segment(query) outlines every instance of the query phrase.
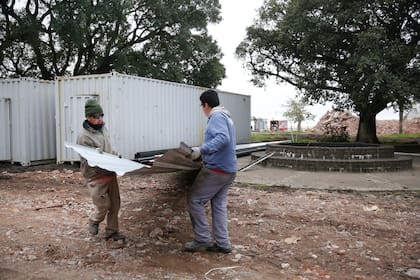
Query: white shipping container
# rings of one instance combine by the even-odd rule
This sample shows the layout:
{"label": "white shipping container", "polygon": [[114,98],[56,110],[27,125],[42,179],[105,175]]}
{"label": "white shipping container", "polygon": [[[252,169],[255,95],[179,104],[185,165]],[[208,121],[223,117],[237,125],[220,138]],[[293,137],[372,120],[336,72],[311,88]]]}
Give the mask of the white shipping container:
{"label": "white shipping container", "polygon": [[35,161],[48,160],[56,158],[55,106],[54,82],[25,78],[19,79],[10,79],[0,80],[0,161],[18,162],[25,166],[29,165]]}
{"label": "white shipping container", "polygon": [[[84,104],[87,99],[95,97],[104,109],[104,120],[109,131],[113,148],[122,154],[125,158],[134,159],[136,154],[169,149],[178,147],[181,140],[192,146],[198,146],[202,143],[204,130],[207,120],[202,111],[200,105],[199,96],[206,88],[121,74],[113,72],[108,74],[91,75],[70,77],[59,77],[56,82],[57,102],[57,162],[78,161],[79,157],[76,153],[64,147],[64,142],[75,143],[85,118],[84,113]],[[218,91],[221,104],[229,110],[235,123],[238,144],[250,141],[250,128],[249,124],[250,112],[250,96]]]}

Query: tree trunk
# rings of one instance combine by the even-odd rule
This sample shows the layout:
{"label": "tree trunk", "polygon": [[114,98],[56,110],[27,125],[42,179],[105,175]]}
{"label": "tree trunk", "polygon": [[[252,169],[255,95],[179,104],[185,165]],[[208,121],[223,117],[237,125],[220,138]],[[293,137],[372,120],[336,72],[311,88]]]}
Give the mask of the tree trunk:
{"label": "tree trunk", "polygon": [[357,142],[368,143],[377,144],[380,142],[379,141],[376,135],[376,114],[374,114],[367,112],[360,112],[360,117],[357,135],[356,140]]}
{"label": "tree trunk", "polygon": [[301,121],[298,121],[297,126],[297,131],[301,131]]}
{"label": "tree trunk", "polygon": [[404,112],[404,108],[401,104],[399,107],[399,134],[402,134],[403,132],[403,125],[404,115],[403,117]]}

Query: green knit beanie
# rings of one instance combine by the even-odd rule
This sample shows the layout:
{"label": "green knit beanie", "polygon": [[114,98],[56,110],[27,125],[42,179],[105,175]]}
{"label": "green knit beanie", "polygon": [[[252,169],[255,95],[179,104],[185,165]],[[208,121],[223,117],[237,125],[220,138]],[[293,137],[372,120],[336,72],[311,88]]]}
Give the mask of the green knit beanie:
{"label": "green knit beanie", "polygon": [[102,114],[103,112],[102,108],[95,99],[90,99],[86,101],[85,106],[85,115],[87,116],[91,116],[95,114]]}

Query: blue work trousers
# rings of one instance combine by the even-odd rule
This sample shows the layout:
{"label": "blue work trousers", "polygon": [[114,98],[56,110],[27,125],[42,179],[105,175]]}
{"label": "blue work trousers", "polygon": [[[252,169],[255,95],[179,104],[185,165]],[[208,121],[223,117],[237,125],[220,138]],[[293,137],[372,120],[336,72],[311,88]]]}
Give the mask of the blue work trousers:
{"label": "blue work trousers", "polygon": [[233,182],[236,176],[236,173],[224,173],[216,172],[207,168],[202,167],[193,184],[188,193],[188,209],[196,241],[201,242],[211,243],[212,238],[210,232],[205,207],[208,201],[211,201],[212,226],[214,239],[217,245],[223,248],[231,248],[227,224],[227,200],[228,188]]}

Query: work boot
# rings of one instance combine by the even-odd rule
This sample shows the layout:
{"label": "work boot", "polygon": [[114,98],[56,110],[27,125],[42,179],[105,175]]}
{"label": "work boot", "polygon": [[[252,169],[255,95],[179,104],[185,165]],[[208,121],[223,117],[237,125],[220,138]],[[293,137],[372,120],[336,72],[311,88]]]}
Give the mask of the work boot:
{"label": "work boot", "polygon": [[190,252],[194,252],[203,251],[212,246],[210,245],[212,244],[205,242],[199,242],[195,240],[188,242],[184,245],[184,251]]}
{"label": "work boot", "polygon": [[224,248],[219,246],[215,243],[214,242],[213,246],[208,247],[206,250],[210,252],[218,252],[227,254],[231,252],[233,250],[229,247],[230,248]]}
{"label": "work boot", "polygon": [[120,241],[125,242],[126,237],[122,234],[119,232],[114,232],[110,234],[105,236],[106,241],[107,240],[112,239],[114,241]]}
{"label": "work boot", "polygon": [[89,223],[88,228],[89,233],[92,235],[97,235],[99,230],[99,224],[97,223],[91,223],[93,222]]}

